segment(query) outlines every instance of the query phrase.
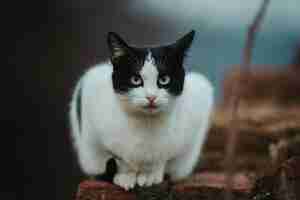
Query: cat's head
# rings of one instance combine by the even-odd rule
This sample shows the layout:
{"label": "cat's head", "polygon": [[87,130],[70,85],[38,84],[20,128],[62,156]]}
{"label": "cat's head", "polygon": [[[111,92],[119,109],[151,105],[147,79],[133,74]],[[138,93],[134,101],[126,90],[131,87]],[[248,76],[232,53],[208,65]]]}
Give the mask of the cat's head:
{"label": "cat's head", "polygon": [[154,114],[169,110],[177,96],[181,95],[184,85],[185,71],[183,64],[185,56],[194,38],[195,31],[190,32],[172,44],[154,47],[145,47],[141,48],[128,45],[122,38],[115,33],[109,32],[107,40],[110,52],[110,59],[113,66],[112,81],[114,90],[118,95],[122,103],[129,111],[146,113],[149,114]]}

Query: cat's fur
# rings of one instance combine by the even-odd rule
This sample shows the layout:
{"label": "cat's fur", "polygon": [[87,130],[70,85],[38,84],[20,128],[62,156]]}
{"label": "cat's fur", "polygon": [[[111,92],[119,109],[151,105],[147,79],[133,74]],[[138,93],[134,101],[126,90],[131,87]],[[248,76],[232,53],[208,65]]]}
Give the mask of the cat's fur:
{"label": "cat's fur", "polygon": [[[183,66],[185,54],[193,39],[194,33],[193,31],[172,44],[160,47],[140,48],[129,46],[116,33],[108,33],[108,43],[111,54],[110,61],[94,66],[84,74],[76,86],[71,103],[70,118],[74,144],[77,151],[81,168],[87,175],[96,175],[104,173],[107,161],[111,158],[116,158],[118,170],[113,180],[115,184],[119,185],[125,189],[131,189],[137,184],[141,186],[150,186],[161,182],[166,173],[174,180],[185,178],[191,173],[197,162],[203,144],[206,138],[206,133],[208,129],[213,103],[213,89],[211,84],[203,75],[192,72],[187,73]],[[149,97],[156,98],[152,106],[151,108]],[[133,75],[137,75],[140,79],[131,80]],[[168,74],[169,80],[161,77]]]}

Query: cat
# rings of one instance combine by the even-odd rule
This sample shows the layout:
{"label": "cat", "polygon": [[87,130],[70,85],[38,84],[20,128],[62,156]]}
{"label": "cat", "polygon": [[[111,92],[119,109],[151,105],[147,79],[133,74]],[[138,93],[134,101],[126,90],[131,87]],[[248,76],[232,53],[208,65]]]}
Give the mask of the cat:
{"label": "cat", "polygon": [[95,176],[105,172],[107,162],[114,157],[117,165],[117,171],[113,179],[113,183],[120,186],[126,190],[132,189],[137,185],[142,187],[161,183],[165,176],[169,176],[171,180],[176,181],[188,177],[192,172],[197,162],[210,125],[210,118],[214,102],[213,87],[211,83],[205,76],[195,72],[187,72],[184,66],[184,61],[195,35],[195,31],[191,31],[171,44],[151,47],[138,47],[127,44],[117,33],[109,32],[107,36],[107,41],[110,53],[110,58],[107,62],[101,63],[88,69],[78,81],[72,96],[69,115],[74,146],[76,150],[80,167],[85,174]]}

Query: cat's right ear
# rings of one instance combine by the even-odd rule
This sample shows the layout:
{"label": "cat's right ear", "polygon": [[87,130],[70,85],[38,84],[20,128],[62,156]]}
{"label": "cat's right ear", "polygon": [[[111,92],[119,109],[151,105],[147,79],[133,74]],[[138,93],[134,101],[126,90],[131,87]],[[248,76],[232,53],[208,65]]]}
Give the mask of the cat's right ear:
{"label": "cat's right ear", "polygon": [[112,62],[113,62],[126,55],[128,55],[130,48],[122,38],[117,34],[113,32],[109,32],[107,37],[107,41],[109,49]]}

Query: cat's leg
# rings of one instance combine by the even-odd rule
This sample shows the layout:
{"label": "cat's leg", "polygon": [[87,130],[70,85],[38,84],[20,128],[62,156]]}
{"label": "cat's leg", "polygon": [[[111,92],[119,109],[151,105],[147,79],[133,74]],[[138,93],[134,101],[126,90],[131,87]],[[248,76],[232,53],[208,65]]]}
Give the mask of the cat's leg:
{"label": "cat's leg", "polygon": [[113,180],[114,184],[118,185],[126,190],[129,190],[135,187],[137,178],[137,168],[130,166],[125,162],[119,159],[115,160],[117,161],[118,171]]}
{"label": "cat's leg", "polygon": [[169,175],[171,180],[174,181],[183,179],[189,176],[192,172],[198,161],[199,156],[200,152],[200,145],[201,144],[197,143],[191,146],[190,147],[188,151],[187,151],[183,154],[168,162],[167,165],[166,173]]}
{"label": "cat's leg", "polygon": [[153,165],[145,167],[138,175],[137,178],[137,182],[139,186],[150,186],[154,184],[158,184],[162,182],[163,180],[165,168],[165,162],[161,162],[163,163],[157,163]]}

